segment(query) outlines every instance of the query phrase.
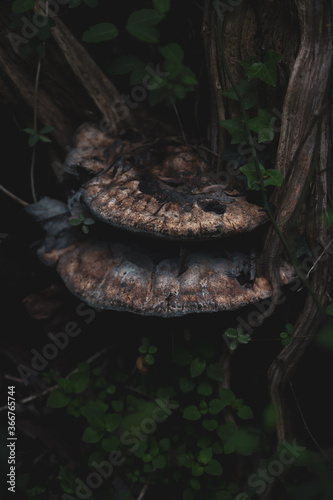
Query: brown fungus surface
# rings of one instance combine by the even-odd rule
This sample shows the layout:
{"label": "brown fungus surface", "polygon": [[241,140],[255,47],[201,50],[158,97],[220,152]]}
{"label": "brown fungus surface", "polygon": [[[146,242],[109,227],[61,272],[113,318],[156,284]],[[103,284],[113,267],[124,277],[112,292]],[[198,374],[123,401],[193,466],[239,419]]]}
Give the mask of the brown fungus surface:
{"label": "brown fungus surface", "polygon": [[[176,242],[145,238],[135,235],[128,239],[128,233],[114,229],[105,233],[106,240],[84,236],[79,228],[70,226],[68,222],[73,210],[79,210],[72,199],[68,206],[63,202],[46,197],[25,209],[40,222],[46,233],[46,237],[38,252],[41,259],[45,264],[56,268],[60,276],[70,291],[81,300],[94,307],[107,310],[117,310],[146,315],[173,317],[191,313],[224,311],[237,309],[271,296],[272,290],[266,279],[256,277],[257,258],[253,251],[246,254],[231,249],[226,250],[221,241],[181,244]],[[291,281],[292,271],[290,267],[286,266],[280,269],[281,283],[286,284]]]}
{"label": "brown fungus surface", "polygon": [[[253,277],[251,273],[255,265],[250,256],[245,254],[234,254],[229,258],[221,257],[213,252],[190,252],[186,259],[186,265],[182,268],[181,257],[162,258],[160,262],[155,254],[149,254],[146,248],[122,243],[110,243],[91,241],[84,241],[73,245],[60,255],[56,266],[58,272],[71,292],[86,303],[96,308],[126,311],[146,315],[173,317],[191,313],[233,310],[269,297],[273,291],[266,280]],[[286,282],[288,277],[281,272],[282,279]]]}
{"label": "brown fungus surface", "polygon": [[169,239],[202,240],[234,235],[250,231],[267,221],[267,216],[262,208],[247,201],[241,189],[222,183],[207,160],[206,153],[198,146],[185,145],[174,137],[145,141],[138,132],[115,139],[93,127],[87,125],[77,134],[75,147],[67,156],[67,167],[70,171],[83,169],[94,176],[82,185],[83,200],[93,215],[103,222],[129,230]]}

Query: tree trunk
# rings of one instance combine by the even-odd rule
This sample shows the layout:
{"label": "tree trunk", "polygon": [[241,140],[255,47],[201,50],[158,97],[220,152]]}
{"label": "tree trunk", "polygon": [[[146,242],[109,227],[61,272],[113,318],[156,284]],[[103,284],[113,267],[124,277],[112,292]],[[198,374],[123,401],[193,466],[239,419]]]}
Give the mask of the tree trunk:
{"label": "tree trunk", "polygon": [[[281,188],[276,189],[271,201],[275,207],[274,218],[292,250],[294,239],[299,236],[305,237],[314,255],[329,246],[331,239],[330,230],[322,223],[322,216],[327,210],[332,199],[332,174],[331,170],[332,126],[331,106],[332,92],[332,30],[330,25],[331,13],[328,2],[323,0],[245,1],[222,20],[223,38],[226,59],[235,80],[240,78],[240,66],[235,62],[248,59],[253,55],[260,59],[262,51],[272,49],[284,56],[279,71],[279,91],[267,94],[267,100],[282,112],[282,125],[277,155],[276,168],[283,174],[284,182]],[[278,436],[280,440],[291,438],[294,432],[290,424],[285,391],[292,372],[316,331],[321,319],[321,314],[315,302],[325,304],[331,283],[332,261],[330,256],[328,262],[318,262],[309,279],[314,294],[309,294],[294,329],[294,342],[285,347],[272,364],[268,373],[272,400],[279,411]],[[277,298],[279,287],[278,269],[285,250],[275,230],[271,225],[266,239],[258,272],[271,280]],[[224,76],[226,88],[230,86],[228,79]]]}
{"label": "tree trunk", "polygon": [[41,69],[38,88],[38,100],[35,104],[35,90],[37,69],[39,61],[37,55],[26,58],[20,57],[19,52],[29,39],[10,30],[10,14],[11,2],[7,0],[0,5],[0,83],[0,92],[7,103],[9,98],[21,111],[22,121],[31,126],[32,112],[36,106],[39,124],[43,126],[54,126],[53,137],[63,152],[70,145],[75,129],[83,122],[89,120],[97,122],[113,134],[117,134],[124,128],[133,123],[133,118],[130,113],[121,121],[116,109],[122,101],[118,91],[93,60],[88,53],[59,18],[54,18],[56,26],[51,29],[52,38],[47,45],[47,57],[41,60]]}

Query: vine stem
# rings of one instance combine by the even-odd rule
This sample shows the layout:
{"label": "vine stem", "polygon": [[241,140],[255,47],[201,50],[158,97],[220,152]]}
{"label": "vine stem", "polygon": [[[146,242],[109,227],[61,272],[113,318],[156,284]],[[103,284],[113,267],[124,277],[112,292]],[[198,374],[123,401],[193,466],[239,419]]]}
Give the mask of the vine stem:
{"label": "vine stem", "polygon": [[5,188],[4,186],[0,185],[0,190],[5,194],[16,202],[22,205],[22,206],[26,206],[29,204],[23,200]]}
{"label": "vine stem", "polygon": [[245,127],[251,152],[259,181],[263,203],[263,207],[286,252],[297,275],[301,280],[303,284],[311,294],[315,303],[319,311],[323,312],[323,307],[316,293],[303,275],[302,271],[298,264],[293,252],[288,243],[285,237],[282,233],[270,209],[264,185],[264,182],[260,167],[252,135],[248,123],[248,119],[243,98],[238,89],[230,70],[224,53],[222,39],[222,23],[218,21],[218,41],[220,54],[224,68],[232,86],[238,98]]}
{"label": "vine stem", "polygon": [[[36,76],[35,80],[34,97],[34,113],[33,128],[37,134],[37,117],[38,95],[38,89],[39,81],[41,66],[41,58],[39,58],[37,68]],[[37,203],[37,199],[35,187],[35,178],[34,180],[35,174],[36,152],[36,146],[33,146],[31,161],[30,172],[30,178],[31,190],[34,203]]]}

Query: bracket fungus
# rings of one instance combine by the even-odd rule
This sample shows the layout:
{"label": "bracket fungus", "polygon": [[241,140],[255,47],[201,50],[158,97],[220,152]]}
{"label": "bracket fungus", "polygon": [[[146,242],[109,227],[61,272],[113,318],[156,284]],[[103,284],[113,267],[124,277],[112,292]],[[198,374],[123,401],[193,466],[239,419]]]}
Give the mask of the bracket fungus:
{"label": "bracket fungus", "polygon": [[84,125],[77,134],[74,147],[67,157],[66,164],[67,171],[79,175],[82,171],[93,176],[82,185],[82,199],[94,217],[106,223],[128,230],[168,239],[191,240],[201,240],[231,236],[250,231],[267,221],[267,215],[262,208],[246,201],[242,186],[236,188],[221,182],[206,158],[207,153],[195,145],[185,145],[174,137],[158,138],[146,141],[139,132],[133,135],[131,144],[126,136],[116,139],[99,130],[94,126]]}
{"label": "bracket fungus", "polygon": [[[95,308],[125,311],[146,315],[173,317],[191,313],[234,310],[269,297],[273,292],[266,278],[256,276],[256,256],[253,250],[241,253],[237,236],[249,232],[267,221],[266,213],[261,207],[246,201],[243,185],[224,185],[213,171],[207,159],[207,152],[196,145],[185,144],[173,136],[163,137],[159,133],[148,140],[139,130],[129,130],[114,138],[93,125],[83,124],[76,133],[74,146],[68,153],[65,166],[77,188],[67,203],[46,197],[25,209],[42,225],[46,233],[45,240],[37,253],[45,264],[55,267],[67,287],[74,295]],[[76,227],[70,226],[69,219],[78,216],[84,221],[85,217],[94,218],[96,222],[90,233],[85,235]],[[289,283],[293,270],[286,264],[280,270],[281,284]]]}

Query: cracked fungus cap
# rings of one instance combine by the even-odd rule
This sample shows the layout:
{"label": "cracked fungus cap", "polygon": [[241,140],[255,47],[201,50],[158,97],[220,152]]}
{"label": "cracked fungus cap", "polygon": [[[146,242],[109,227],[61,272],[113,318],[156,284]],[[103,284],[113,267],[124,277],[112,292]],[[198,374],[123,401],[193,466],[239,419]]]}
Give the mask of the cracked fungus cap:
{"label": "cracked fungus cap", "polygon": [[[110,243],[91,241],[80,241],[63,250],[59,255],[59,251],[50,258],[56,261],[57,271],[71,292],[80,299],[95,308],[124,311],[153,316],[173,317],[191,313],[234,310],[269,297],[273,290],[264,278],[252,278],[251,274],[255,264],[249,255],[236,253],[226,258],[212,252],[193,252],[188,254],[185,265],[181,263],[181,258],[176,256],[158,259],[158,255],[149,252],[145,246],[117,243]],[[286,281],[286,277],[281,271],[281,277]]]}
{"label": "cracked fungus cap", "polygon": [[[30,205],[26,210],[41,223],[46,232],[46,237],[38,253],[43,262],[51,266],[55,266],[60,276],[70,291],[81,300],[98,309],[125,311],[145,315],[168,317],[180,316],[191,313],[234,310],[269,297],[273,293],[267,280],[255,276],[256,260],[254,255],[237,252],[223,252],[220,245],[214,249],[210,243],[208,250],[201,249],[208,244],[189,245],[188,251],[179,252],[181,245],[171,242],[166,245],[164,241],[155,240],[155,245],[151,245],[152,240],[133,237],[128,241],[121,240],[101,241],[83,237],[77,229],[68,224],[70,213],[67,206],[62,202],[48,198],[44,198],[36,204]],[[285,284],[291,281],[291,267],[286,266],[280,269],[281,282]]]}
{"label": "cracked fungus cap", "polygon": [[201,240],[233,235],[250,231],[267,221],[267,216],[262,208],[245,200],[244,192],[229,185],[223,184],[215,173],[206,158],[207,153],[198,146],[185,145],[175,138],[165,138],[146,141],[138,134],[134,134],[131,144],[127,138],[111,138],[93,126],[87,125],[80,130],[76,137],[76,145],[67,158],[67,168],[71,173],[86,171],[94,176],[82,185],[82,198],[95,218],[111,225],[133,231],[170,239]]}

